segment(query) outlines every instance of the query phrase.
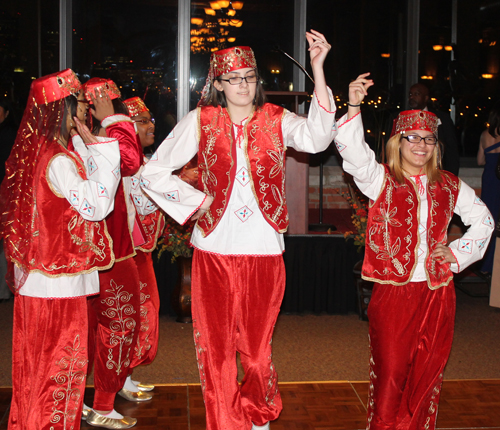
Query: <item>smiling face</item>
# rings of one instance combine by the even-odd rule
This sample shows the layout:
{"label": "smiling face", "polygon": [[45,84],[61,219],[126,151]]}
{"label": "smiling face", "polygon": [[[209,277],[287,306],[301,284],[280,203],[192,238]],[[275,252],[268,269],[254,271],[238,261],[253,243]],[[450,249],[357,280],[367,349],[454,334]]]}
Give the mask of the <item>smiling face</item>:
{"label": "smiling face", "polygon": [[[429,161],[432,157],[435,151],[436,145],[427,145],[423,139],[418,143],[412,143],[402,137],[400,141],[401,158],[402,162],[402,168],[411,175],[417,175],[423,173],[423,168]],[[434,137],[434,134],[428,131],[420,130],[409,130],[402,136],[417,135],[424,138],[427,137]]]}
{"label": "smiling face", "polygon": [[228,108],[230,112],[235,109],[248,108],[250,113],[255,99],[257,82],[248,83],[244,79],[240,84],[232,85],[225,80],[238,77],[251,77],[256,75],[255,69],[251,68],[243,68],[227,73],[219,78],[223,80],[215,80],[214,83],[215,88],[219,91],[223,91],[225,95]]}
{"label": "smiling face", "polygon": [[142,148],[146,148],[154,144],[154,140],[155,136],[154,133],[155,129],[155,125],[153,124],[151,115],[147,110],[132,118],[132,120],[135,122],[138,132]]}

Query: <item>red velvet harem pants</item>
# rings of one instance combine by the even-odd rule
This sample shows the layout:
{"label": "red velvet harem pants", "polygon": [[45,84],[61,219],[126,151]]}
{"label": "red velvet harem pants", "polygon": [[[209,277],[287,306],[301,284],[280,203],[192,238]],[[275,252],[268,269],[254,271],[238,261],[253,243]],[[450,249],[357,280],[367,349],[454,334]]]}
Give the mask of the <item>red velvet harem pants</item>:
{"label": "red velvet harem pants", "polygon": [[87,297],[56,299],[47,299],[16,295],[14,306],[13,343],[12,356],[12,375],[13,391],[8,429],[13,430],[79,430],[88,364],[87,351],[88,328],[87,321]]}
{"label": "red velvet harem pants", "polygon": [[140,325],[140,291],[137,267],[133,258],[128,259],[115,263],[111,269],[99,272],[100,295],[89,300],[89,336],[90,362],[94,364],[94,380],[95,392],[93,409],[103,411],[112,410],[116,394],[123,387],[125,380],[129,373],[129,368]]}
{"label": "red velvet harem pants", "polygon": [[[201,382],[206,410],[207,430],[249,430],[253,424],[259,425],[277,419],[282,409],[282,404],[277,384],[277,376],[272,359],[272,335],[285,289],[285,270],[282,256],[222,256],[195,250],[193,255],[192,278],[192,308],[194,336]],[[239,352],[245,374],[240,387],[237,380],[236,352]]]}
{"label": "red velvet harem pants", "polygon": [[399,286],[375,284],[368,310],[371,354],[370,363],[370,384],[368,405],[367,428],[371,430],[388,429],[407,430],[434,429],[436,420],[444,369],[450,353],[453,337],[455,313],[455,292],[453,282],[436,290],[429,290],[426,281]]}
{"label": "red velvet harem pants", "polygon": [[131,373],[132,369],[140,365],[147,365],[153,362],[157,352],[159,335],[159,309],[160,305],[156,277],[154,271],[152,257],[151,253],[146,253],[136,249],[137,254],[134,258],[138,271],[140,286],[140,328],[137,337],[137,341],[134,346],[133,355],[131,360],[129,373]]}

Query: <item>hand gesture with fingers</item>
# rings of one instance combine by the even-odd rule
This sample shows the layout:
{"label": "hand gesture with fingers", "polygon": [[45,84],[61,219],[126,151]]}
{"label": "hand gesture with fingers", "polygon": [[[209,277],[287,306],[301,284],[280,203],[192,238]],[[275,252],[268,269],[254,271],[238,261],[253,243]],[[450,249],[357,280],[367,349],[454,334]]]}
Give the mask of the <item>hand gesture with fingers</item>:
{"label": "hand gesture with fingers", "polygon": [[437,244],[432,254],[432,258],[441,264],[445,262],[450,263],[457,263],[456,259],[449,247],[442,244]]}
{"label": "hand gesture with fingers", "polygon": [[77,134],[79,134],[85,144],[95,143],[99,143],[97,137],[93,135],[85,124],[83,124],[76,116],[72,119],[74,119],[76,126],[77,131],[74,129],[71,130],[71,135],[73,136]]}
{"label": "hand gesture with fingers", "polygon": [[326,40],[323,34],[311,29],[311,31],[306,33],[306,38],[309,44],[309,49],[311,62],[311,66],[313,69],[318,68],[322,68],[326,57],[331,48],[331,46]]}
{"label": "hand gesture with fingers", "polygon": [[374,84],[373,80],[367,78],[371,73],[365,73],[358,76],[357,79],[350,83],[349,88],[349,106],[356,106],[361,104],[367,94],[367,89]]}
{"label": "hand gesture with fingers", "polygon": [[102,121],[106,117],[114,114],[114,108],[111,100],[108,94],[100,92],[96,89],[93,95],[92,92],[90,95],[93,105],[91,105],[91,109],[93,109],[93,115],[98,121]]}

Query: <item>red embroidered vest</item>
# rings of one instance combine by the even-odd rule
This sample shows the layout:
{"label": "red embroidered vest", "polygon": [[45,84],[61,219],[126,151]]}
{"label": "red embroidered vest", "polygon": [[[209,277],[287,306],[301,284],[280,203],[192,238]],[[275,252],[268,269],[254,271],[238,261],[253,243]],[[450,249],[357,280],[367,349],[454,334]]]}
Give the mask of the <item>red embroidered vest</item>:
{"label": "red embroidered vest", "polygon": [[[256,109],[251,116],[244,128],[244,137],[248,172],[251,186],[259,207],[267,222],[279,233],[284,233],[287,229],[289,221],[285,196],[285,150],[281,127],[284,108],[271,104],[266,104],[261,108]],[[200,140],[198,155],[199,177],[199,189],[215,198],[207,212],[199,219],[197,225],[205,236],[213,231],[223,215],[230,197],[236,174],[236,144],[232,131],[232,123],[228,111],[223,107],[202,106],[198,111]]]}
{"label": "red embroidered vest", "polygon": [[162,233],[165,226],[165,219],[163,215],[160,210],[159,210],[147,215],[137,215],[140,222],[144,236],[145,241],[146,242],[135,248],[145,252],[152,252],[156,247],[157,241],[160,234]]}
{"label": "red embroidered vest", "polygon": [[[365,255],[362,270],[363,279],[384,284],[403,285],[409,282],[416,267],[420,240],[419,231],[419,211],[420,199],[416,185],[407,177],[404,184],[399,184],[390,173],[389,168],[385,165],[386,171],[384,185],[378,198],[369,208],[366,238]],[[436,289],[449,283],[453,277],[449,263],[438,263],[430,257],[437,244],[446,244],[448,227],[453,215],[460,187],[460,181],[454,174],[441,171],[442,181],[427,185],[428,208],[427,231],[428,250],[425,265],[429,289]]]}
{"label": "red embroidered vest", "polygon": [[104,270],[110,268],[114,262],[114,256],[111,239],[104,221],[94,222],[83,219],[80,215],[71,205],[64,196],[56,192],[52,187],[48,179],[48,173],[51,161],[59,154],[63,154],[73,161],[78,173],[82,178],[86,180],[86,171],[80,159],[69,151],[58,145],[52,145],[52,148],[44,152],[38,164],[36,174],[39,179],[35,185],[36,207],[33,217],[32,228],[33,241],[29,254],[29,270],[41,272],[47,276],[67,276],[92,272],[94,270]]}

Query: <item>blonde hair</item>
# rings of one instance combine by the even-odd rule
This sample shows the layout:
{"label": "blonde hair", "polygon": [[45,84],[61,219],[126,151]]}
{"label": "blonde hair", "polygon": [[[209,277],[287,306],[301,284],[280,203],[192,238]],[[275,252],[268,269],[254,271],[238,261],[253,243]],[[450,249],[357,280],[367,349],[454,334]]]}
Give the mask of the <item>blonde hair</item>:
{"label": "blonde hair", "polygon": [[[386,145],[386,151],[387,163],[392,174],[396,179],[399,184],[404,184],[405,180],[405,174],[402,165],[402,160],[400,148],[402,138],[402,134],[398,133],[389,139]],[[427,176],[428,182],[431,184],[442,181],[440,172],[441,164],[442,145],[439,140],[436,145],[431,158],[424,167],[424,172]]]}

